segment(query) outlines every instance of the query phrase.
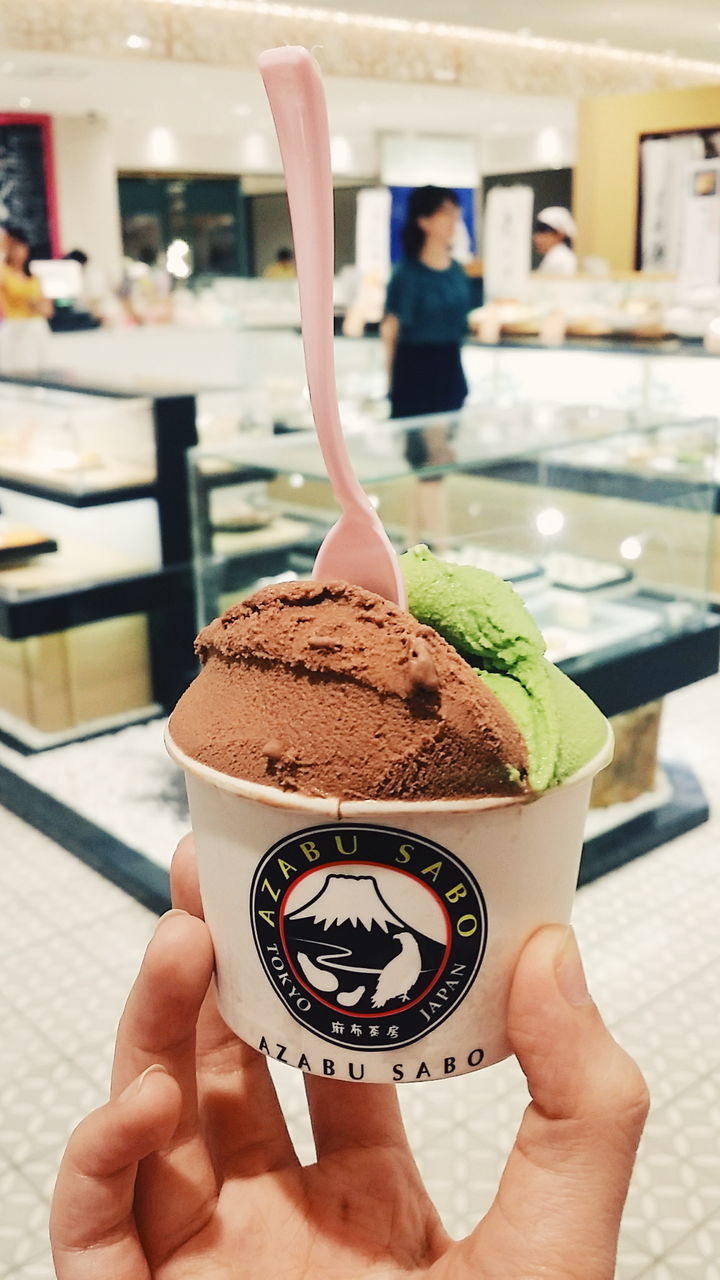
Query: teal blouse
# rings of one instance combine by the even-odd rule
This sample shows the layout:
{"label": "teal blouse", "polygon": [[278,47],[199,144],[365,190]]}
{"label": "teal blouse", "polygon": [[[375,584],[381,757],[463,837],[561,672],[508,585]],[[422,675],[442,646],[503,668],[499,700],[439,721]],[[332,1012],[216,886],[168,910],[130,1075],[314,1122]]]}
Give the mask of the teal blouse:
{"label": "teal blouse", "polygon": [[466,318],[471,302],[469,281],[462,267],[454,260],[447,269],[435,270],[416,260],[405,260],[396,267],[388,285],[385,310],[398,318],[400,325],[398,341],[419,344],[459,344],[465,335],[467,323]]}

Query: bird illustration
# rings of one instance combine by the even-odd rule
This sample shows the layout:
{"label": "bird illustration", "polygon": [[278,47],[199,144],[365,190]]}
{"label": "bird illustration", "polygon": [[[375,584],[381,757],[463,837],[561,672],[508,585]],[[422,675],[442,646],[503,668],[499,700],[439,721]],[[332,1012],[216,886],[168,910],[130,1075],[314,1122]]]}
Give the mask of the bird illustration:
{"label": "bird illustration", "polygon": [[400,953],[387,964],[380,974],[371,1001],[373,1008],[380,1009],[393,999],[406,1000],[409,992],[417,981],[422,967],[421,955],[416,939],[409,931],[400,931],[395,936],[401,947]]}

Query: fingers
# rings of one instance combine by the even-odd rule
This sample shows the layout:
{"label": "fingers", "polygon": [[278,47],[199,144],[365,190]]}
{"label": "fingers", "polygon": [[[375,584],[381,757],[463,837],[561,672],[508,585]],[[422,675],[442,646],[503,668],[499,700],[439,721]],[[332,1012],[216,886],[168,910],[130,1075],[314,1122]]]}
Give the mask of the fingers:
{"label": "fingers", "polygon": [[[265,1058],[245,1044],[227,1027],[218,1010],[214,980],[201,1007],[197,1029],[197,1090],[202,1129],[219,1181],[298,1163]],[[180,841],[172,862],[171,881],[174,904],[199,917],[203,916],[192,835]]]}
{"label": "fingers", "polygon": [[113,1276],[113,1280],[143,1280],[150,1275],[134,1224],[132,1212],[138,1162],[170,1141],[179,1118],[181,1101],[178,1086],[159,1065],[153,1065],[116,1098],[87,1117],[73,1133],[63,1158],[53,1197],[50,1226],[51,1243],[58,1280],[88,1280],[99,1275]]}
{"label": "fingers", "polygon": [[120,1022],[113,1071],[112,1095],[116,1096],[139,1073],[152,1063],[161,1063],[180,1087],[181,1103],[177,1126],[167,1146],[144,1161],[137,1178],[136,1216],[139,1234],[151,1264],[155,1265],[209,1219],[217,1200],[217,1184],[210,1159],[198,1126],[196,1085],[195,1034],[197,1018],[211,978],[213,957],[210,939],[205,924],[182,912],[172,912],[162,917],[143,959],[143,963]]}
{"label": "fingers", "polygon": [[407,1147],[407,1140],[395,1088],[391,1085],[367,1084],[360,1086],[349,1081],[327,1079],[308,1075],[304,1080],[318,1160],[345,1149],[359,1150],[374,1147]]}
{"label": "fingers", "polygon": [[587,990],[574,932],[555,925],[541,930],[528,943],[517,967],[511,991],[508,1015],[508,1033],[526,1077],[533,1101],[526,1112],[489,1219],[501,1217],[529,1247],[538,1251],[533,1265],[591,1280],[608,1280],[613,1276],[618,1229],[636,1152],[648,1108],[648,1093],[639,1069],[608,1032]]}
{"label": "fingers", "polygon": [[204,918],[198,880],[193,835],[187,834],[180,840],[172,860],[170,876],[172,901],[173,906],[200,918]]}
{"label": "fingers", "polygon": [[183,912],[172,911],[160,918],[154,935],[146,951],[140,971],[129,997],[119,1026],[113,1070],[112,1091],[117,1093],[150,1064],[156,1062],[162,1063],[178,1082],[182,1090],[183,1102],[179,1136],[183,1138],[194,1128],[196,1117],[195,1084],[195,1030],[198,1014],[212,976],[213,954],[209,935],[204,924]]}

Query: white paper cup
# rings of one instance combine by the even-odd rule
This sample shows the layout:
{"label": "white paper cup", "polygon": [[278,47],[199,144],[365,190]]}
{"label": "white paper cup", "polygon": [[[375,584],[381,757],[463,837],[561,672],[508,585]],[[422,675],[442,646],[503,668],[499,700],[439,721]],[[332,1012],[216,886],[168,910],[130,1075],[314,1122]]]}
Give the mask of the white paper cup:
{"label": "white paper cup", "polygon": [[544,923],[568,923],[575,890],[592,779],[612,758],[612,734],[601,752],[570,779],[538,797],[420,802],[350,802],[301,796],[227,776],[184,755],[167,734],[167,750],[185,771],[205,916],[214,942],[220,1010],[227,1024],[252,1047],[310,1073],[368,1082],[411,1082],[463,1074],[507,1058],[506,1009],[510,981],[520,951],[531,934]]}

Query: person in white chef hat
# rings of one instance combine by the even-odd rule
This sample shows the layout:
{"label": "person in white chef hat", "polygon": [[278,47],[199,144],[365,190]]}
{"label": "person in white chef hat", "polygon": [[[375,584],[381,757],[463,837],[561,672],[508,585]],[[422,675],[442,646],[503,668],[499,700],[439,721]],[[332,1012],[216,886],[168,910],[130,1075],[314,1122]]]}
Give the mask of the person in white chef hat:
{"label": "person in white chef hat", "polygon": [[576,224],[568,209],[560,206],[549,206],[540,211],[534,224],[533,241],[536,252],[541,256],[541,261],[537,269],[544,274],[559,276],[573,276],[577,270],[577,258],[571,246],[576,234]]}

